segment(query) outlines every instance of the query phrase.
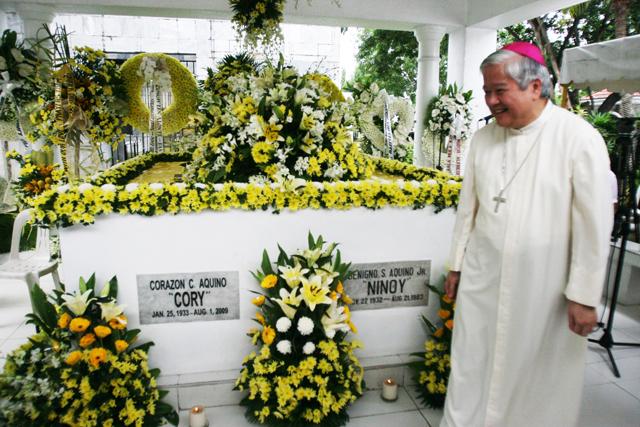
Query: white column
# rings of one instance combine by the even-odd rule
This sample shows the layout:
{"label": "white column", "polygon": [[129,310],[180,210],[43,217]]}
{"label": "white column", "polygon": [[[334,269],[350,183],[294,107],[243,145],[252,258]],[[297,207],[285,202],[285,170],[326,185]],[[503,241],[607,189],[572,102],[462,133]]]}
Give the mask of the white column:
{"label": "white column", "polygon": [[39,33],[41,37],[45,36],[44,31],[38,31],[42,28],[43,24],[51,24],[55,16],[55,10],[53,6],[43,4],[27,3],[18,3],[16,6],[16,11],[18,16],[22,22],[22,34],[24,39],[35,38]]}
{"label": "white column", "polygon": [[483,88],[483,79],[479,69],[480,64],[487,56],[495,51],[497,46],[497,31],[492,29],[466,27],[455,30],[449,33],[448,61],[448,67],[447,84],[456,83],[460,89],[473,91],[472,107],[474,114],[474,127],[477,120],[489,114],[488,109],[484,103]]}
{"label": "white column", "polygon": [[439,86],[439,48],[441,40],[445,33],[445,28],[437,26],[423,25],[415,29],[414,32],[419,44],[418,69],[416,97],[415,123],[414,130],[414,164],[418,166],[424,166],[426,162],[421,145],[421,139],[424,127],[424,119],[427,106],[430,100],[437,95]]}

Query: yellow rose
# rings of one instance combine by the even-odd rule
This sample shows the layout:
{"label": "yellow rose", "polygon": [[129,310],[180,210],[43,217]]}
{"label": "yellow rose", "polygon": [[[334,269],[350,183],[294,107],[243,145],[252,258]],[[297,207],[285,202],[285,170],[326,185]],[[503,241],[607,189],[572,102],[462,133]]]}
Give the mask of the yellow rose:
{"label": "yellow rose", "polygon": [[257,312],[256,315],[256,319],[260,324],[264,325],[265,323],[265,319],[261,312]]}
{"label": "yellow rose", "polygon": [[438,309],[438,316],[442,319],[444,320],[449,318],[451,313],[450,312],[449,310],[440,309],[439,311]]}
{"label": "yellow rose", "polygon": [[118,353],[120,353],[127,349],[129,345],[126,340],[116,340],[115,345],[115,347]]}
{"label": "yellow rose", "polygon": [[96,336],[92,333],[88,333],[81,337],[81,338],[79,342],[80,347],[85,348],[89,347],[92,344],[96,341]]}
{"label": "yellow rose", "polygon": [[105,349],[101,347],[99,347],[91,350],[89,357],[89,360],[92,366],[97,367],[103,362],[105,361],[107,357],[107,353]]}
{"label": "yellow rose", "polygon": [[266,276],[265,276],[261,283],[262,288],[268,289],[272,288],[276,285],[278,280],[277,276],[273,275],[274,274],[270,274]]}
{"label": "yellow rose", "polygon": [[104,338],[108,336],[112,333],[112,330],[108,327],[100,325],[94,328],[94,332],[96,336],[100,338]]}
{"label": "yellow rose", "polygon": [[72,332],[81,333],[87,330],[91,323],[89,320],[81,317],[77,317],[77,318],[72,319],[70,323],[69,328]]}
{"label": "yellow rose", "polygon": [[262,332],[262,339],[265,344],[270,345],[273,341],[275,338],[276,333],[274,329],[269,326],[265,326]]}
{"label": "yellow rose", "polygon": [[59,317],[58,322],[58,327],[62,329],[67,328],[68,325],[71,320],[71,316],[67,313],[65,312]]}
{"label": "yellow rose", "polygon": [[445,324],[446,327],[451,330],[453,329],[454,323],[453,319],[450,319],[446,321]]}
{"label": "yellow rose", "polygon": [[252,301],[253,304],[259,307],[263,305],[265,301],[265,296],[261,295],[260,296],[253,298]]}
{"label": "yellow rose", "polygon": [[343,285],[341,281],[338,281],[338,283],[336,287],[336,292],[340,294],[342,294],[344,293],[344,289]]}
{"label": "yellow rose", "polygon": [[69,354],[65,360],[65,363],[71,366],[75,365],[77,362],[81,360],[82,356],[82,352],[77,350],[70,353]]}
{"label": "yellow rose", "polygon": [[127,326],[127,319],[125,315],[120,315],[115,318],[112,319],[108,322],[110,327],[115,330],[122,330],[126,328]]}
{"label": "yellow rose", "polygon": [[433,334],[435,337],[439,338],[443,336],[444,330],[443,328],[438,328]]}

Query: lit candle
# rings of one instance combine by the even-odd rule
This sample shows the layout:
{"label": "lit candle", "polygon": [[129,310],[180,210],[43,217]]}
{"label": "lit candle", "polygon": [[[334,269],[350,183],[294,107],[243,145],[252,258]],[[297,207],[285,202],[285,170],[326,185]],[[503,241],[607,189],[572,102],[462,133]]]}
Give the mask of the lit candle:
{"label": "lit candle", "polygon": [[389,401],[393,401],[397,400],[398,396],[398,386],[394,379],[388,378],[383,381],[382,396],[383,400]]}
{"label": "lit candle", "polygon": [[193,407],[189,415],[189,427],[208,427],[209,423],[203,406],[198,405]]}

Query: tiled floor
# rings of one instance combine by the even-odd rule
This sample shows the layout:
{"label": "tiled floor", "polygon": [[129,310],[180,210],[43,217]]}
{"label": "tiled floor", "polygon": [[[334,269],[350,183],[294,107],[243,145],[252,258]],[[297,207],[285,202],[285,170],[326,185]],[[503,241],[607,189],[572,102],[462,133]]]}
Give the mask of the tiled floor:
{"label": "tiled floor", "polygon": [[[618,379],[612,374],[606,351],[597,344],[590,344],[585,374],[585,382],[580,427],[640,427],[640,347],[614,347],[613,352],[622,376]],[[400,389],[399,398],[395,403],[381,401],[378,390],[369,391],[351,407],[349,426],[358,427],[394,426],[403,427],[434,427],[438,425],[442,412],[424,408],[419,402],[412,387]],[[24,316],[30,309],[25,283],[0,281],[0,370],[4,363],[6,354],[24,342],[33,331],[33,327],[24,323]],[[619,306],[614,321],[614,340],[621,342],[640,342],[640,306]],[[234,405],[207,408],[207,414],[213,426],[236,427],[251,426],[244,418],[244,409]],[[184,410],[181,415],[181,426],[188,426],[188,413]],[[45,278],[42,286],[47,290],[53,287],[52,280]],[[592,334],[599,339],[601,332]]]}

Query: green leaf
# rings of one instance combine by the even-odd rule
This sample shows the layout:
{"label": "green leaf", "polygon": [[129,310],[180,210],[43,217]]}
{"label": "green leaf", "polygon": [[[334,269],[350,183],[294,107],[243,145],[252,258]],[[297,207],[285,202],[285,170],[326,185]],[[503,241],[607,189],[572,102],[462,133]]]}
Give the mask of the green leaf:
{"label": "green leaf", "polygon": [[42,320],[43,324],[48,326],[50,329],[54,329],[57,323],[57,319],[55,307],[47,300],[47,296],[37,283],[32,285],[29,290],[36,315]]}
{"label": "green leaf", "polygon": [[94,272],[86,283],[87,290],[91,289],[92,290],[94,291],[94,296],[95,294],[95,285],[96,281],[95,274]]}
{"label": "green leaf", "polygon": [[158,378],[161,372],[159,368],[153,368],[155,369],[150,369],[149,372],[154,378]]}
{"label": "green leaf", "polygon": [[265,275],[274,274],[272,268],[270,260],[267,252],[266,249],[263,252],[262,262],[261,265],[262,271]]}
{"label": "green leaf", "polygon": [[108,296],[113,299],[116,299],[118,292],[118,284],[117,277],[115,276],[113,277],[112,277],[108,284],[109,288],[109,291]]}
{"label": "green leaf", "polygon": [[309,249],[314,249],[315,245],[314,237],[313,236],[309,230],[308,237],[308,243]]}
{"label": "green leaf", "polygon": [[79,282],[79,291],[82,295],[83,294],[87,291],[87,285],[83,277],[80,277]]}

